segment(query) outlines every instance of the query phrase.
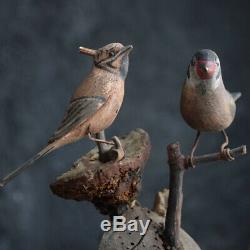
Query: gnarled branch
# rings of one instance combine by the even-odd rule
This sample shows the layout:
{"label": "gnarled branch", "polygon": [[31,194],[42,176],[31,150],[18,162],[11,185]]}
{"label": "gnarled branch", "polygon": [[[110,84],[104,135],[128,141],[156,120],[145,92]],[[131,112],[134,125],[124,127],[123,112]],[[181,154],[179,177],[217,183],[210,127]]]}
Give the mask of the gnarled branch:
{"label": "gnarled branch", "polygon": [[[218,152],[217,153],[205,154],[206,155],[195,156],[193,159],[193,164],[196,165],[200,164],[205,163],[216,161],[230,161],[230,159],[224,154],[226,153]],[[229,149],[228,153],[229,153],[231,157],[236,158],[240,156],[245,155],[247,152],[246,144],[241,146],[233,149]],[[193,166],[190,163],[189,156],[185,157],[185,168],[189,168]]]}
{"label": "gnarled branch", "polygon": [[198,164],[223,160],[228,161],[240,156],[247,154],[247,149],[245,145],[223,152],[213,153],[194,157],[191,164],[190,156],[186,156],[182,155],[179,143],[175,143],[168,146],[168,155],[170,171],[170,179],[169,190],[168,207],[166,217],[164,234],[167,246],[167,249],[175,249],[182,250],[186,248],[180,238],[181,220],[181,214],[183,197],[183,193],[182,189],[184,173],[187,168],[193,168],[193,166]]}

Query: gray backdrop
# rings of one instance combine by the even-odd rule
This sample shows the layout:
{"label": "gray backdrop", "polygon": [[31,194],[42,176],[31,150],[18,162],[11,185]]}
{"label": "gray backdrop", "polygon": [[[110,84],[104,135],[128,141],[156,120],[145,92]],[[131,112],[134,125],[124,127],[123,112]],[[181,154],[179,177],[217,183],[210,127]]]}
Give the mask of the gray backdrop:
{"label": "gray backdrop", "polygon": [[[149,132],[152,142],[152,153],[144,174],[142,191],[139,198],[143,205],[151,207],[156,191],[168,185],[168,169],[166,165],[166,144],[179,140],[185,153],[189,152],[196,133],[184,123],[179,112],[179,97],[187,66],[193,53],[200,48],[210,48],[216,51],[220,57],[225,84],[230,91],[243,91],[243,97],[238,103],[237,116],[232,126],[227,130],[231,140],[231,146],[238,146],[249,141],[248,131],[250,118],[247,108],[250,104],[249,91],[249,3],[241,1],[117,1],[78,0],[62,1],[0,0],[0,79],[1,83],[0,100],[0,165],[0,175],[3,176],[32,155],[47,143],[47,139],[59,123],[72,92],[91,68],[91,59],[78,53],[78,46],[82,45],[97,48],[114,41],[134,45],[128,78],[126,84],[126,96],[118,117],[107,133],[109,137],[126,133],[135,127],[142,127]],[[105,217],[100,215],[91,203],[66,201],[55,196],[50,192],[49,183],[53,182],[56,176],[68,169],[73,161],[93,147],[93,143],[84,140],[80,142],[57,151],[40,161],[0,192],[0,249],[5,250],[84,249],[89,250],[96,249],[101,236],[100,221]],[[249,233],[249,211],[250,207],[249,190],[250,158],[247,156],[229,164],[225,163],[208,164],[186,173],[184,183],[183,228],[198,242],[202,249],[222,250],[248,249],[250,244]],[[218,151],[222,138],[220,134],[209,134],[202,137],[199,153]]]}

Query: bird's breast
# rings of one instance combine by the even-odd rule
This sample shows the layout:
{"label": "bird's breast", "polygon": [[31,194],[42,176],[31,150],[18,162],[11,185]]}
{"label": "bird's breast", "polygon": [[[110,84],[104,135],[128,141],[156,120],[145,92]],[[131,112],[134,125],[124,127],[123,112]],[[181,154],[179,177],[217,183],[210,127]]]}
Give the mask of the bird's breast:
{"label": "bird's breast", "polygon": [[78,98],[84,96],[100,96],[105,97],[105,98],[109,96],[110,91],[115,88],[119,88],[119,85],[116,83],[120,81],[118,76],[107,71],[101,70],[99,70],[94,67],[94,68],[87,77],[83,80],[74,93],[72,97],[72,99]]}
{"label": "bird's breast", "polygon": [[220,87],[214,91],[207,91],[205,95],[201,95],[191,86],[185,84],[182,91],[181,102],[181,113],[185,121],[193,128],[200,131],[220,131],[228,127],[232,122],[234,118],[236,109],[235,104],[230,95],[225,89],[223,85],[221,89]]}
{"label": "bird's breast", "polygon": [[[78,98],[82,96],[99,96],[104,97],[106,101],[98,111],[93,116],[88,119],[87,124],[91,133],[96,133],[101,131],[105,129],[110,126],[116,117],[119,111],[123,101],[124,93],[124,81],[119,74],[116,74],[106,71],[94,67],[93,69],[86,79],[82,82],[73,95],[72,99]],[[86,125],[85,123],[84,127],[85,129]]]}
{"label": "bird's breast", "polygon": [[118,113],[121,107],[123,101],[124,95],[124,83],[121,81],[117,81],[117,84],[108,92],[107,96],[107,100],[105,104],[99,109],[95,116],[94,116],[89,120],[91,133],[96,133],[101,131],[107,128],[112,124]]}

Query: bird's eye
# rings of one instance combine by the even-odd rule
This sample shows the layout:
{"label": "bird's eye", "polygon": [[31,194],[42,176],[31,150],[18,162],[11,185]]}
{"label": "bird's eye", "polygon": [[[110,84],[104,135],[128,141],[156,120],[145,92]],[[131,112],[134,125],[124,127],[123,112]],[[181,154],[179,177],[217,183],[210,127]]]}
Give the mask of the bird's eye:
{"label": "bird's eye", "polygon": [[109,54],[110,57],[112,57],[116,54],[115,53],[114,51],[110,51]]}
{"label": "bird's eye", "polygon": [[219,66],[219,62],[216,62],[216,65]]}

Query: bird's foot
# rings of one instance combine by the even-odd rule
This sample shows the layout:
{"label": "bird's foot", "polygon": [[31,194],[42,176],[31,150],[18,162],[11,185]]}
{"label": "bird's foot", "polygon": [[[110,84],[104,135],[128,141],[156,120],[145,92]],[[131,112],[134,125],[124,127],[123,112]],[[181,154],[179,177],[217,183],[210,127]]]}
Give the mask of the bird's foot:
{"label": "bird's foot", "polygon": [[221,150],[221,154],[223,158],[224,159],[228,161],[233,161],[235,159],[230,152],[230,148],[228,148],[222,147]]}
{"label": "bird's foot", "polygon": [[99,151],[99,160],[104,163],[111,161],[116,161],[116,162],[120,161],[124,158],[125,154],[124,150],[123,149],[122,145],[118,137],[115,136],[111,139],[114,144],[111,148],[106,151],[102,152]]}
{"label": "bird's foot", "polygon": [[188,162],[188,166],[192,167],[190,168],[195,168],[196,166],[194,162],[194,157],[192,154],[190,157],[189,155],[187,160]]}
{"label": "bird's foot", "polygon": [[114,159],[112,159],[116,161],[120,161],[125,157],[125,153],[123,148],[121,142],[117,136],[115,136],[112,138],[112,142],[113,141],[115,145],[110,149],[112,150],[110,150],[114,156]]}

